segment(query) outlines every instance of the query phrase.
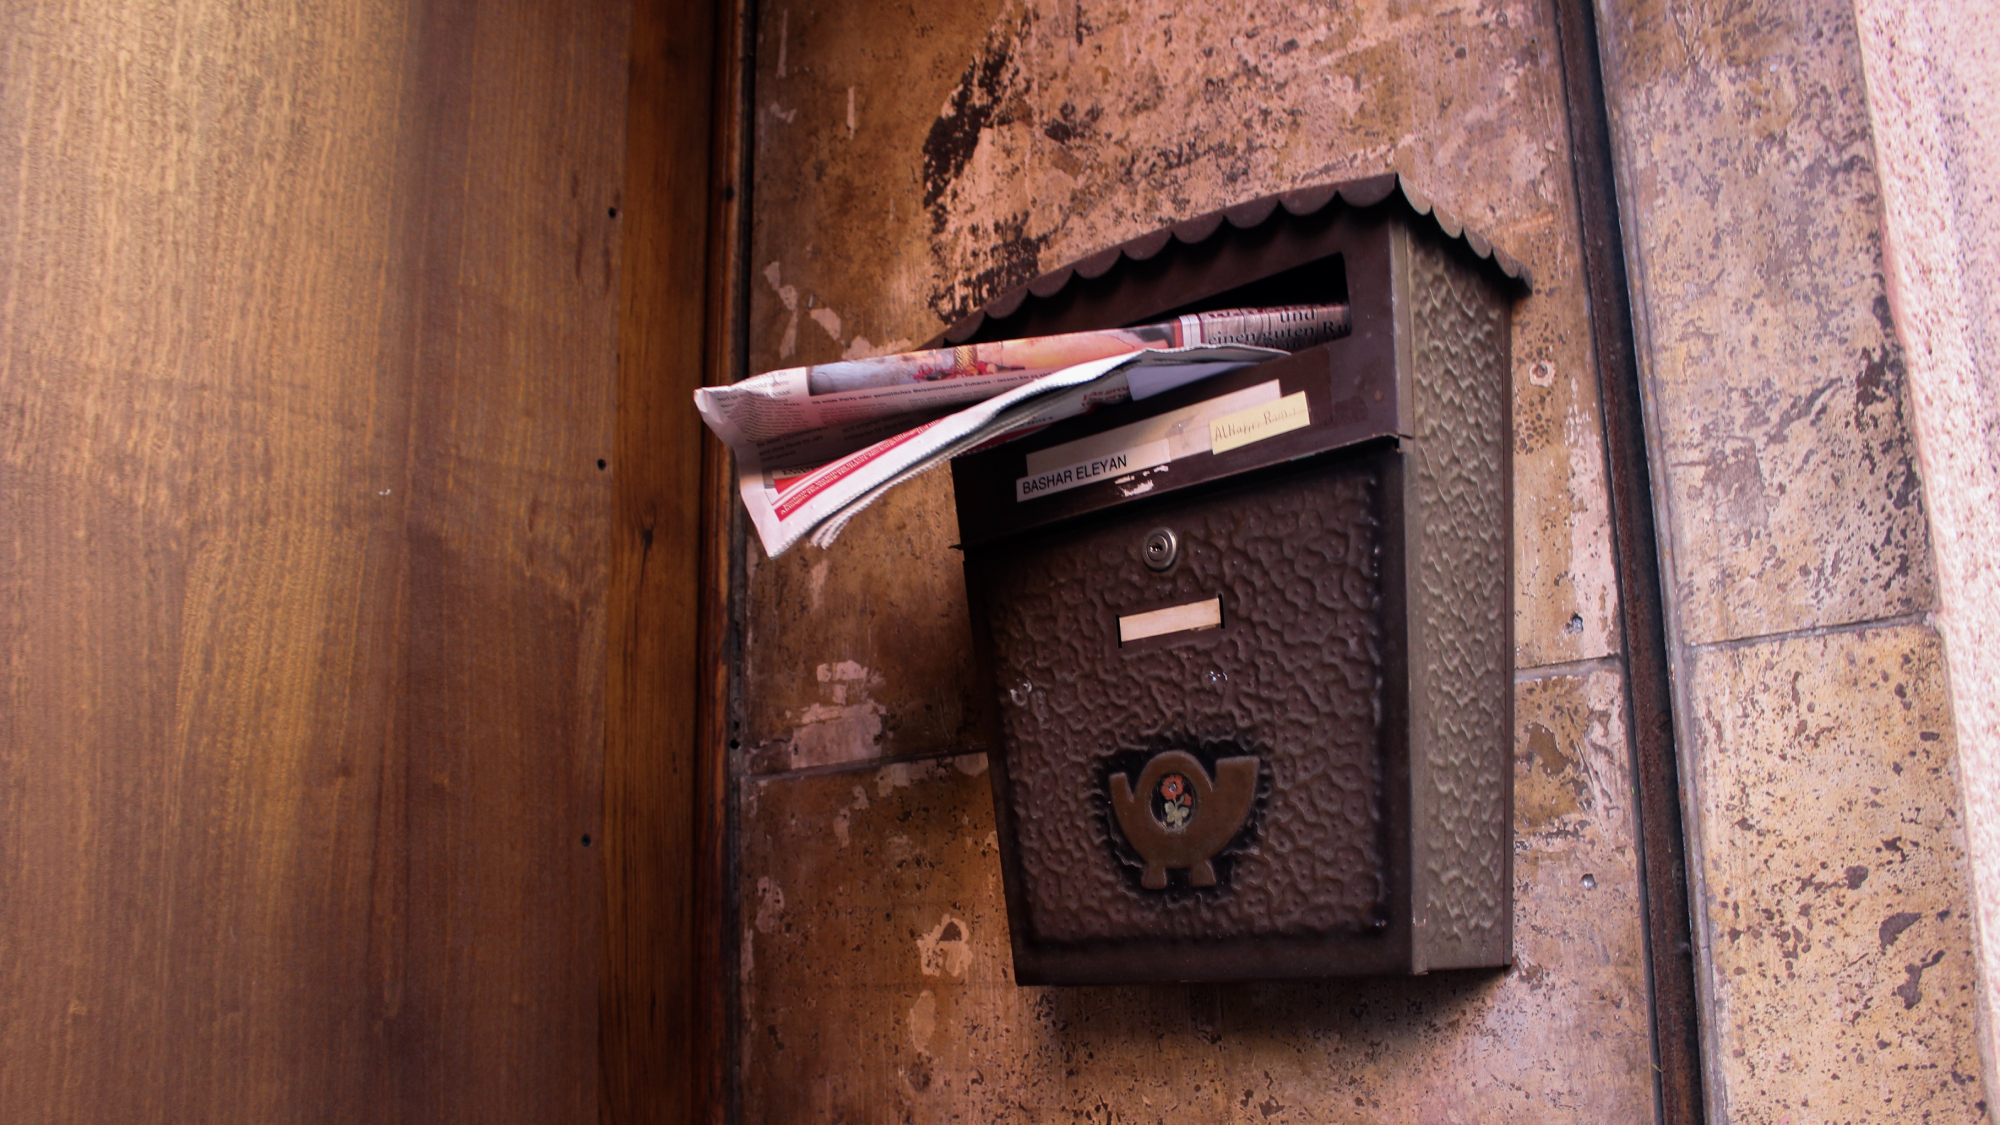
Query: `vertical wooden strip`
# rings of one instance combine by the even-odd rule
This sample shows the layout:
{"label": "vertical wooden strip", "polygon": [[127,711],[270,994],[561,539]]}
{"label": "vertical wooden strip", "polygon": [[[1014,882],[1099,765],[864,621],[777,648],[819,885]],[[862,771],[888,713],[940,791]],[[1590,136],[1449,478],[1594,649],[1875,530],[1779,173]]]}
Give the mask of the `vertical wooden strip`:
{"label": "vertical wooden strip", "polygon": [[415,157],[424,184],[421,282],[413,294],[417,319],[407,511],[409,652],[396,706],[409,769],[405,792],[410,860],[406,1002],[397,1039],[402,1106],[417,1119],[577,1121],[594,1117],[600,891],[594,836],[599,832],[610,473],[616,335],[617,223],[611,214],[621,185],[623,13],[620,3],[563,7],[432,1],[425,12],[416,82],[433,131]]}
{"label": "vertical wooden strip", "polygon": [[[727,188],[739,157],[733,59],[740,47],[736,5],[708,0],[644,0],[634,11],[631,42],[621,312],[605,764],[605,925],[600,1044],[601,1119],[607,1122],[710,1121],[722,1100],[727,986],[714,866],[726,859],[713,684],[728,682],[719,630],[726,632],[728,551],[712,543],[716,511],[714,449],[692,407],[692,392],[731,364],[735,318],[715,297],[740,287],[732,246],[741,204]],[[710,579],[719,557],[726,577]]]}
{"label": "vertical wooden strip", "polygon": [[1657,1100],[1662,1125],[1693,1125],[1705,1119],[1687,868],[1658,546],[1636,350],[1594,10],[1590,0],[1555,0],[1585,278],[1590,297],[1592,332],[1608,469],[1611,515],[1624,646],[1625,688],[1637,788],[1644,916],[1652,1007]]}
{"label": "vertical wooden strip", "polygon": [[[719,1125],[738,1120],[735,1007],[737,966],[729,936],[737,932],[733,908],[735,877],[733,755],[739,726],[734,673],[739,664],[745,520],[736,498],[734,457],[714,435],[703,431],[701,599],[699,649],[701,695],[696,744],[697,772],[695,915],[699,938],[695,968],[699,983],[695,1064],[700,1102],[689,1119]],[[719,0],[711,164],[706,380],[710,385],[734,382],[748,375],[748,278],[750,176],[751,61],[754,0]]]}

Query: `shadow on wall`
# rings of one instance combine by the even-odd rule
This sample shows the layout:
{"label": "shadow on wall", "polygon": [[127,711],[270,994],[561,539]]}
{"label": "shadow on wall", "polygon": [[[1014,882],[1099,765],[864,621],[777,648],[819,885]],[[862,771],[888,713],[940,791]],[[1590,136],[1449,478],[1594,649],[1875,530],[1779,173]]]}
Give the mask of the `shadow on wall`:
{"label": "shadow on wall", "polygon": [[[1034,990],[1036,1005],[1059,1040],[1072,1051],[1101,1050],[1122,1038],[1134,1044],[1159,1041],[1157,1020],[1184,1015],[1191,1036],[1216,1044],[1226,1038],[1239,1045],[1253,1045],[1260,1039],[1289,1046],[1303,1040],[1356,1039],[1372,1050],[1394,1050],[1400,1041],[1415,1044],[1441,1028],[1472,1017],[1517,969],[1447,971],[1412,977],[1257,983],[1045,988]],[[1137,1010],[1155,1017],[1141,1022],[1128,1019]]]}

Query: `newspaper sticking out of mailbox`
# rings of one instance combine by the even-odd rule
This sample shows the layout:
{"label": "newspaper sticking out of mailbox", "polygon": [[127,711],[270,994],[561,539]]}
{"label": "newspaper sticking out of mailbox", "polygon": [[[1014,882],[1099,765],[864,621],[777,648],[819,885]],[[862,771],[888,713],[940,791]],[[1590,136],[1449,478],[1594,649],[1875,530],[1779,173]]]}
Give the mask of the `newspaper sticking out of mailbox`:
{"label": "newspaper sticking out of mailbox", "polygon": [[1149,349],[1235,344],[1297,351],[1349,334],[1349,306],[1335,304],[1228,310],[1191,314],[1150,325],[1000,341],[775,370],[729,386],[702,388],[695,401],[705,421],[742,462],[752,460],[765,470],[820,466],[925,422],[1079,363]]}
{"label": "newspaper sticking out of mailbox", "polygon": [[[774,558],[808,533],[822,546],[831,542],[850,517],[896,483],[940,460],[1126,396],[1133,390],[1114,372],[1132,363],[1138,388],[1159,380],[1138,372],[1172,367],[1182,383],[1216,371],[1218,360],[1194,358],[1201,348],[1244,347],[1263,357],[1317,345],[1350,332],[1349,307],[1335,304],[1225,310],[1185,315],[1156,324],[986,343],[778,370],[726,387],[702,388],[694,396],[702,418],[737,456],[742,496],[767,550]],[[1010,420],[993,429],[997,415],[970,422],[971,409],[1031,388],[998,409],[1024,411],[1037,421]],[[1045,382],[1089,364],[1115,360],[1089,378],[1107,380],[1104,386],[1084,391],[1070,381]],[[949,431],[949,450],[935,444]]]}
{"label": "newspaper sticking out of mailbox", "polygon": [[852,518],[898,484],[943,461],[981,447],[1019,437],[1100,406],[1153,395],[1225,371],[1234,370],[1286,354],[1279,349],[1230,345],[1200,345],[1173,349],[1146,349],[1080,363],[1045,375],[956,412],[932,420],[807,471],[766,470],[738,448],[740,495],[768,555],[775,558],[809,535],[816,546],[829,547]]}

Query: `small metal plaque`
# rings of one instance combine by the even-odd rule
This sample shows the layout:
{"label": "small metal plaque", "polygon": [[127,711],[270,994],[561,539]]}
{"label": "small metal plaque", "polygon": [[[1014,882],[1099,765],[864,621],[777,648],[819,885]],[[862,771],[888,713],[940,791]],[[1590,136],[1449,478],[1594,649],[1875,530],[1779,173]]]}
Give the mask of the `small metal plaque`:
{"label": "small metal plaque", "polygon": [[1222,625],[1222,605],[1220,596],[1212,598],[1120,617],[1118,621],[1119,641],[1123,644],[1178,632],[1216,628]]}

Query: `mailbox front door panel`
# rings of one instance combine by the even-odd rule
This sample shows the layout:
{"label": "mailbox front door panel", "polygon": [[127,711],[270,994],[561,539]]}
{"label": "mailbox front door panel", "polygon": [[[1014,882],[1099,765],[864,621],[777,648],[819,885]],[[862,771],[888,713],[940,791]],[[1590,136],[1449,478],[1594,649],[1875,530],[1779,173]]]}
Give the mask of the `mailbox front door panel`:
{"label": "mailbox front door panel", "polygon": [[[1392,641],[1386,622],[1382,567],[1396,452],[1360,453],[1165,507],[1136,505],[1078,527],[973,553],[1000,695],[1004,792],[1019,844],[1017,871],[1028,907],[1023,937],[1038,946],[1143,941],[1197,943],[1255,935],[1298,938],[1375,937],[1390,924],[1390,816],[1385,804],[1385,696]],[[1154,856],[1189,834],[1212,837],[1213,856]],[[1176,557],[1162,570],[1146,557],[1150,534],[1171,532]],[[1227,791],[1225,776],[1255,778],[1246,803]],[[1137,803],[1122,816],[1116,805],[1121,788]]]}

